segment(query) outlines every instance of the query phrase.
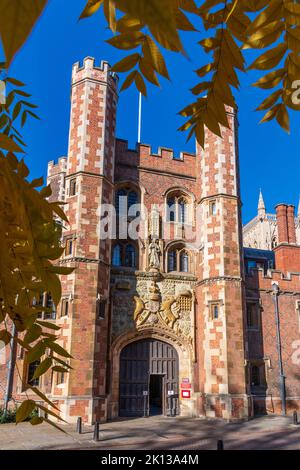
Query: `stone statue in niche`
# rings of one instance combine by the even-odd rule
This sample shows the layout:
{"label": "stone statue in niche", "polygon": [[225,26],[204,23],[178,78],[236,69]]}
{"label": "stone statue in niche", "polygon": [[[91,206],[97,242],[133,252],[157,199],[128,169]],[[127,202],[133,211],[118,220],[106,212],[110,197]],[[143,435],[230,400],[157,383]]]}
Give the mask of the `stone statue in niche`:
{"label": "stone statue in niche", "polygon": [[149,265],[150,269],[157,270],[161,269],[160,268],[160,256],[161,252],[159,244],[159,240],[156,238],[152,238],[151,241],[149,245]]}

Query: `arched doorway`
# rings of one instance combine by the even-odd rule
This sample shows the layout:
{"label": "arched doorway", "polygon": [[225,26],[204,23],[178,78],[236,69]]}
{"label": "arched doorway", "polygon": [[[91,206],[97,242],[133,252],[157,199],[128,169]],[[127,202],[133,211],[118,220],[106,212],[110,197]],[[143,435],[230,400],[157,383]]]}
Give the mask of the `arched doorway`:
{"label": "arched doorway", "polygon": [[178,413],[178,356],[176,351],[173,346],[157,339],[145,339],[133,342],[124,347],[120,356],[120,370],[119,383],[120,381],[119,412],[119,416],[143,416],[146,407],[147,412],[151,415],[160,414]]}

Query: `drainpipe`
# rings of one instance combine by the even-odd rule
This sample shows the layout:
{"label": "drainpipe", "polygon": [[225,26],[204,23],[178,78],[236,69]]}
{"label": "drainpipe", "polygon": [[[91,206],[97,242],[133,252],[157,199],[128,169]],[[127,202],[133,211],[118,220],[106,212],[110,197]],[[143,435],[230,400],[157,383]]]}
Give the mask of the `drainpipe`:
{"label": "drainpipe", "polygon": [[275,309],[276,334],[276,342],[278,358],[279,376],[280,391],[281,405],[281,414],[286,416],[286,397],[285,378],[283,369],[282,354],[280,327],[279,309],[278,302],[278,297],[280,294],[280,290],[278,284],[274,283],[272,285],[273,296],[273,300]]}

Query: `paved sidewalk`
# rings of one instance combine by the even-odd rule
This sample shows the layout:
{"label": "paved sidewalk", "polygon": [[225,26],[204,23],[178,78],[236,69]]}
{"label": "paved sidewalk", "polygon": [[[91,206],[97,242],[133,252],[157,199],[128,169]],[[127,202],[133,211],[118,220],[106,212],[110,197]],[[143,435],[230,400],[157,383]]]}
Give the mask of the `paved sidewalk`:
{"label": "paved sidewalk", "polygon": [[25,450],[86,449],[121,450],[135,449],[148,450],[206,450],[216,449],[217,439],[223,439],[225,449],[241,450],[252,449],[262,450],[271,449],[300,449],[300,425],[296,426],[292,425],[292,417],[266,416],[242,424],[228,423],[212,420],[179,418],[154,417],[122,420],[101,424],[100,443],[93,442],[93,428],[85,426],[82,435],[75,433],[75,425],[62,426],[66,433],[59,431],[47,424],[32,427],[28,422],[17,425],[11,424],[0,425],[0,450],[15,449]]}

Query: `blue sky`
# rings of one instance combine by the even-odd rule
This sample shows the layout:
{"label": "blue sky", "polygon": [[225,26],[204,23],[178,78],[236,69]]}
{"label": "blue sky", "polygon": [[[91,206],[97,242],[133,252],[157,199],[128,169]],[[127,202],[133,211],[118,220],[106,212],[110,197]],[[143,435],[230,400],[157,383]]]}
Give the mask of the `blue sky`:
{"label": "blue sky", "polygon": [[[28,154],[26,161],[30,169],[32,178],[46,174],[47,162],[66,154],[68,137],[70,97],[70,81],[72,64],[86,56],[94,56],[98,64],[102,58],[113,64],[122,57],[122,53],[104,42],[111,34],[106,30],[101,12],[89,19],[78,22],[77,20],[87,0],[50,0],[47,8],[29,40],[22,50],[16,57],[9,74],[27,83],[27,89],[33,96],[32,101],[39,105],[38,114],[42,117],[41,121],[29,121],[24,130],[23,135],[28,145]],[[287,135],[276,123],[258,124],[262,114],[253,111],[266,94],[250,85],[259,76],[255,73],[241,76],[241,91],[236,93],[237,102],[239,107],[239,134],[241,181],[243,208],[243,221],[247,222],[256,212],[259,188],[262,188],[267,208],[271,212],[276,203],[285,202],[297,205],[300,192],[299,183],[299,167],[300,145],[299,136],[300,114],[293,113],[292,118],[291,135]],[[143,113],[142,142],[151,144],[155,152],[159,146],[172,147],[178,154],[181,150],[194,151],[196,145],[193,139],[186,144],[186,134],[176,131],[183,121],[177,112],[194,98],[189,89],[197,83],[197,76],[192,72],[209,61],[197,43],[200,33],[185,33],[183,37],[188,58],[174,54],[165,54],[172,82],[161,79],[161,89],[149,85],[148,98],[143,100]],[[117,130],[118,137],[128,139],[131,147],[135,146],[137,135],[138,94],[133,88],[120,94],[118,113]],[[252,51],[248,57],[250,64]]]}

